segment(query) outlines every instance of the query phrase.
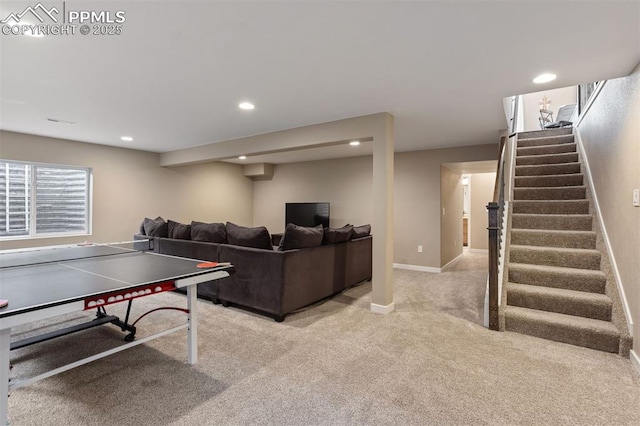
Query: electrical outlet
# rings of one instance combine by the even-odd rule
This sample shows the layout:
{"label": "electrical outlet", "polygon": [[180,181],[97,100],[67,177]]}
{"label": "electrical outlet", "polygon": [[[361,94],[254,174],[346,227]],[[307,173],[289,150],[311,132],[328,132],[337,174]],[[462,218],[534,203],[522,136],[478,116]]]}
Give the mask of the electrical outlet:
{"label": "electrical outlet", "polygon": [[422,253],[423,251],[423,247],[422,245],[418,245],[417,251],[419,252],[417,253]]}
{"label": "electrical outlet", "polygon": [[640,207],[640,189],[634,189],[633,192],[633,206],[636,207]]}
{"label": "electrical outlet", "polygon": [[442,214],[444,217],[445,213],[445,209],[443,206],[442,210]]}

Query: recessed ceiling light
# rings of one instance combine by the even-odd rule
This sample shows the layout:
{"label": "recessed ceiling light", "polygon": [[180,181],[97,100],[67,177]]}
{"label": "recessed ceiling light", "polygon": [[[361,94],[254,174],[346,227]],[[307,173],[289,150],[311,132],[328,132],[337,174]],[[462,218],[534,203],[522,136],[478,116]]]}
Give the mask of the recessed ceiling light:
{"label": "recessed ceiling light", "polygon": [[555,74],[549,73],[545,73],[538,76],[533,79],[533,82],[537,84],[546,83],[555,80],[557,76]]}
{"label": "recessed ceiling light", "polygon": [[122,135],[121,140],[129,142],[133,141],[133,137],[127,136],[123,136]]}
{"label": "recessed ceiling light", "polygon": [[356,140],[355,140],[348,143],[352,146],[356,146],[360,145],[360,142]]}
{"label": "recessed ceiling light", "polygon": [[244,155],[240,155],[238,158],[238,159],[243,160],[247,159],[246,158],[246,156]]}
{"label": "recessed ceiling light", "polygon": [[240,109],[247,110],[253,110],[255,107],[255,105],[249,102],[243,102],[238,105]]}

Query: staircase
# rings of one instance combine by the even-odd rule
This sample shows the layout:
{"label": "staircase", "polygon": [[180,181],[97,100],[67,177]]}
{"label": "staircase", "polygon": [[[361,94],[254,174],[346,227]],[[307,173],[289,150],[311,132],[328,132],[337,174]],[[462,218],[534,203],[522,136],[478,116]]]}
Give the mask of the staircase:
{"label": "staircase", "polygon": [[614,286],[601,267],[604,254],[596,248],[597,235],[594,229],[594,222],[574,138],[570,129],[551,130],[518,134],[518,139],[509,250],[508,273],[506,289],[505,330],[628,356],[630,338],[626,330],[622,331],[612,322],[613,300],[618,294],[607,287],[607,281]]}

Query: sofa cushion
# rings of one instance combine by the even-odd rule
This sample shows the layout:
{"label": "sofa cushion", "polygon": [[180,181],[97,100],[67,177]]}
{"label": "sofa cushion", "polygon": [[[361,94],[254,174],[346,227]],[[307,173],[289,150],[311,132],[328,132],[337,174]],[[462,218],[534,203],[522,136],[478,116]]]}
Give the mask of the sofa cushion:
{"label": "sofa cushion", "polygon": [[262,226],[252,228],[241,226],[230,222],[226,222],[227,239],[229,244],[240,246],[251,247],[261,249],[273,250],[271,243],[271,237],[266,227]]}
{"label": "sofa cushion", "polygon": [[167,221],[168,235],[169,238],[177,239],[190,240],[191,238],[191,225],[181,223],[170,220]]}
{"label": "sofa cushion", "polygon": [[351,238],[353,227],[352,225],[348,225],[340,228],[324,228],[324,233],[323,237],[322,244],[332,244],[349,241]]}
{"label": "sofa cushion", "polygon": [[203,222],[191,221],[191,239],[195,241],[218,243],[227,243],[227,234],[224,223],[201,223]]}
{"label": "sofa cushion", "polygon": [[158,217],[154,219],[145,218],[143,224],[144,230],[144,234],[148,236],[157,237],[162,237],[166,238],[168,235],[168,226],[162,217]]}
{"label": "sofa cushion", "polygon": [[366,225],[358,226],[354,226],[351,238],[354,239],[365,237],[370,235],[371,230],[371,226],[368,224]]}
{"label": "sofa cushion", "polygon": [[321,224],[315,227],[304,227],[289,223],[286,227],[278,249],[282,251],[294,249],[299,249],[303,248],[316,247],[321,245],[323,240],[323,228]]}

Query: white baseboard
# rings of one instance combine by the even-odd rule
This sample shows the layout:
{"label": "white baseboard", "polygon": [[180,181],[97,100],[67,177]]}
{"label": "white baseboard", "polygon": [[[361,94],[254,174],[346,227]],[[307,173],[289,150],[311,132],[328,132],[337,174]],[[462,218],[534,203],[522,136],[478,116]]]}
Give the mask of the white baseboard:
{"label": "white baseboard", "polygon": [[464,252],[449,262],[441,268],[440,267],[440,272],[444,272],[451,267],[456,263],[463,257],[464,253]]}
{"label": "white baseboard", "polygon": [[394,263],[392,268],[398,269],[402,269],[434,273],[441,273],[443,269],[439,268],[431,267],[415,265],[404,264]]}
{"label": "white baseboard", "polygon": [[634,324],[618,268],[607,232],[595,189],[587,155],[581,138],[579,129],[574,126],[574,133],[579,153],[582,158],[582,163],[584,170],[584,174],[587,178],[593,200],[594,207],[602,233],[605,247],[606,247],[615,281],[621,301],[625,317],[627,321],[630,336],[634,336]]}
{"label": "white baseboard", "polygon": [[631,363],[640,374],[640,356],[633,350],[631,350],[630,353],[630,359]]}
{"label": "white baseboard", "polygon": [[387,314],[391,312],[395,309],[395,305],[393,301],[388,305],[380,305],[372,303],[371,304],[371,310],[373,313],[382,314]]}
{"label": "white baseboard", "polygon": [[475,249],[471,248],[470,250],[469,248],[469,252],[473,253],[477,253],[488,254],[488,249]]}

